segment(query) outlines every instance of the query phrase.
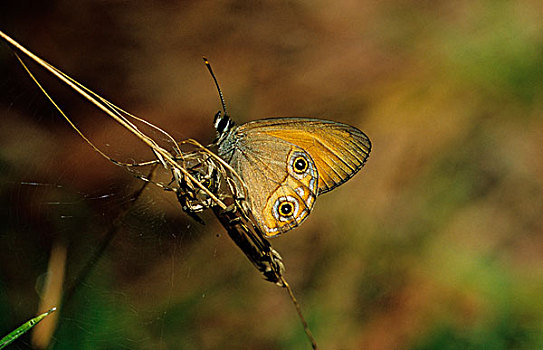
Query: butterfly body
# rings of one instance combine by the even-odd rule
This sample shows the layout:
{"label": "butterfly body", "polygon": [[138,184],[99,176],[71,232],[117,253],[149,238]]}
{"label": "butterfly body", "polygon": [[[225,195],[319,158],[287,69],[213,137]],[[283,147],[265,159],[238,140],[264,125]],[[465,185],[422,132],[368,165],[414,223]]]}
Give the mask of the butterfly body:
{"label": "butterfly body", "polygon": [[351,126],[331,121],[307,118],[277,118],[257,120],[236,126],[230,121],[226,122],[219,117],[214,124],[226,126],[223,130],[217,128],[219,135],[217,146],[217,154],[230,164],[244,182],[248,191],[247,203],[259,226],[266,236],[272,237],[288,231],[301,224],[313,209],[316,197],[338,186],[346,181],[361,169],[371,150],[371,144],[366,134]]}

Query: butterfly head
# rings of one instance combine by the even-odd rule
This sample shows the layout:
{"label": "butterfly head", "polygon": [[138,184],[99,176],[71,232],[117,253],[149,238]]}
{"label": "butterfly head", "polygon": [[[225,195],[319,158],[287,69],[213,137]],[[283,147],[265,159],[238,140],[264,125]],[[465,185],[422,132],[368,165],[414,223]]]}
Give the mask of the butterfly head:
{"label": "butterfly head", "polygon": [[216,130],[217,134],[216,138],[214,142],[216,144],[220,144],[228,136],[235,125],[235,123],[229,116],[225,111],[219,111],[215,114],[214,121],[214,126]]}

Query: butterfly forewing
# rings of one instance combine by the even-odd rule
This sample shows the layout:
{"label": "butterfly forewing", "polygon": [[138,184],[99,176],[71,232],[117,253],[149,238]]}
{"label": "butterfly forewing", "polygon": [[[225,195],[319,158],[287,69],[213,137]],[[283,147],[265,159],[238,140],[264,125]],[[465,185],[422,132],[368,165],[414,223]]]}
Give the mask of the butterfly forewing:
{"label": "butterfly forewing", "polygon": [[343,183],[350,178],[360,170],[368,157],[371,150],[371,143],[368,137],[361,131],[351,126],[331,121],[307,118],[279,118],[275,119],[266,119],[250,122],[240,126],[240,131],[248,135],[256,133],[284,140],[305,150],[315,161],[319,175],[319,194],[329,191]]}

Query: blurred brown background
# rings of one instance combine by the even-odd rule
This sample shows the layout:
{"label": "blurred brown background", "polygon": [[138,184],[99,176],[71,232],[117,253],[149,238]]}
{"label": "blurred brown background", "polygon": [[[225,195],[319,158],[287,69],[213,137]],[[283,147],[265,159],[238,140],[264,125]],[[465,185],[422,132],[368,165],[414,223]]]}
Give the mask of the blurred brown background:
{"label": "blurred brown background", "polygon": [[[345,122],[366,131],[375,146],[365,168],[349,182],[319,199],[315,211],[300,228],[271,242],[286,260],[287,276],[322,349],[543,349],[543,4],[539,1],[255,1],[19,1],[3,1],[0,29],[59,68],[122,107],[168,130],[177,140],[191,137],[208,144],[213,138],[212,117],[220,107],[215,89],[200,57],[205,54],[213,64],[232,116],[240,122],[271,116],[311,116]],[[122,228],[83,284],[58,314],[58,328],[48,346],[55,349],[303,349],[310,348],[285,291],[262,280],[210,214],[204,215],[208,224],[202,227],[182,213],[173,194],[149,187],[125,219]],[[37,312],[49,277],[66,265],[63,285],[70,285],[140,181],[100,157],[71,130],[26,75],[6,45],[0,45],[0,248],[0,332],[4,335]],[[150,158],[138,142],[56,82],[39,73],[51,93],[91,139],[115,158],[127,161]],[[12,348],[31,348],[31,336],[24,336]],[[67,259],[48,259],[64,249]]]}

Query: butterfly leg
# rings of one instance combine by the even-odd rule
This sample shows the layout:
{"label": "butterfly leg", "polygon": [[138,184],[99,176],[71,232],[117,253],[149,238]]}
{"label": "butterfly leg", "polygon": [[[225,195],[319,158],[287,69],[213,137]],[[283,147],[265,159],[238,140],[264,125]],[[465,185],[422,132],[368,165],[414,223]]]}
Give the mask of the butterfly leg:
{"label": "butterfly leg", "polygon": [[[191,180],[182,174],[176,169],[172,169],[172,183],[176,183],[177,189],[176,193],[178,200],[181,204],[182,210],[199,223],[204,224],[204,221],[196,214],[211,207],[215,204],[200,186],[196,186]],[[192,165],[186,168],[195,179],[204,187],[215,195],[219,190],[221,182],[215,165],[206,154],[200,153],[192,153],[186,156]]]}

